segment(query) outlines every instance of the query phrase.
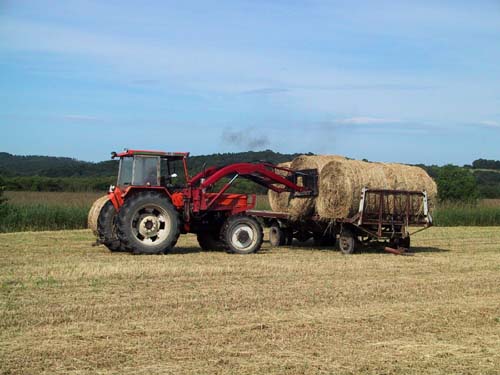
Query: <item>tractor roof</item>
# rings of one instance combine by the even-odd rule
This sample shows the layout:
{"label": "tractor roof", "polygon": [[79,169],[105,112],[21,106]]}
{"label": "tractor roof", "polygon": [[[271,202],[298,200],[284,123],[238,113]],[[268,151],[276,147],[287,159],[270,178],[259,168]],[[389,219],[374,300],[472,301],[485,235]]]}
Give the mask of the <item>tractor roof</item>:
{"label": "tractor roof", "polygon": [[158,156],[163,158],[174,159],[181,159],[185,158],[189,156],[189,152],[165,152],[161,151],[141,150],[130,150],[126,149],[125,151],[118,153],[113,152],[111,157],[128,157],[136,155]]}

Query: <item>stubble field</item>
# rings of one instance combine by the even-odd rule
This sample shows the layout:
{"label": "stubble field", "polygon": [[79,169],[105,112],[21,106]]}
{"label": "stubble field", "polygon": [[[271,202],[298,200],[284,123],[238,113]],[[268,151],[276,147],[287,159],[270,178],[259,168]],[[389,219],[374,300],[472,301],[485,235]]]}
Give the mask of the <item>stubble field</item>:
{"label": "stubble field", "polygon": [[137,256],[108,252],[102,247],[92,247],[90,230],[0,234],[0,373],[118,374],[187,373],[296,373],[443,374],[498,374],[500,370],[500,227],[455,228],[432,228],[413,237],[415,257],[402,257],[373,251],[346,257],[330,249],[321,250],[310,247],[270,248],[267,242],[260,253],[248,256],[231,255],[220,252],[200,252],[194,236],[182,236],[175,251],[166,256]]}

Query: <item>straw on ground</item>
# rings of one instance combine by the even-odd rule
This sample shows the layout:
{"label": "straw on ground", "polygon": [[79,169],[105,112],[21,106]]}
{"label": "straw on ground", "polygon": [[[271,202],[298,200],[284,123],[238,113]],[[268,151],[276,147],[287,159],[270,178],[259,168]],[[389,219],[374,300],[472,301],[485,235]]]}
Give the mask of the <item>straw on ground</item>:
{"label": "straw on ground", "polygon": [[174,253],[166,256],[138,256],[108,252],[102,247],[91,247],[92,235],[88,230],[60,232],[0,234],[0,373],[128,373],[133,374],[170,373],[312,373],[402,373],[407,374],[440,373],[497,374],[500,364],[500,228],[459,228],[433,228],[414,237],[417,252],[415,257],[401,257],[375,252],[343,257],[339,252],[309,248],[272,248],[266,243],[261,253],[248,256],[229,255],[221,252],[199,252],[194,236],[182,236]]}

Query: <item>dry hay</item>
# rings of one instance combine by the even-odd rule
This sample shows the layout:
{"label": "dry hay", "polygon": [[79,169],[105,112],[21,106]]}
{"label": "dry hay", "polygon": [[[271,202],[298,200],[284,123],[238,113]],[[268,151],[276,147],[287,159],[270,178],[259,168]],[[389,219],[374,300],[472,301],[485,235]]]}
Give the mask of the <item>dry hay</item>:
{"label": "dry hay", "polygon": [[87,223],[89,229],[91,229],[95,236],[98,236],[98,232],[97,228],[98,222],[98,218],[102,208],[109,199],[108,195],[106,195],[99,198],[94,202],[89,211]]}
{"label": "dry hay", "polygon": [[[290,192],[285,192],[279,193],[269,189],[268,192],[268,198],[270,206],[272,211],[279,212],[288,212],[288,207],[290,196]],[[277,164],[278,167],[290,168],[291,162],[285,162]],[[279,170],[276,170],[276,173],[282,176],[286,176],[287,172]],[[283,187],[283,185],[279,185],[279,187]]]}
{"label": "dry hay", "polygon": [[[319,184],[321,184],[321,180],[322,178],[321,173],[323,169],[329,162],[346,160],[343,156],[335,155],[301,155],[293,160],[290,167],[294,170],[313,169],[317,169],[319,177]],[[288,211],[292,217],[297,218],[305,217],[313,214],[315,210],[315,197],[298,197],[290,200],[289,204]]]}
{"label": "dry hay", "polygon": [[[433,179],[428,175],[426,171],[419,167],[412,166],[394,163],[386,163],[384,167],[389,180],[391,181],[393,189],[411,190],[422,191],[426,191],[428,196],[428,205],[430,209],[433,209],[437,196],[437,186]],[[423,211],[422,200],[417,201],[412,201],[413,205],[411,209],[414,213]]]}
{"label": "dry hay", "polygon": [[91,247],[91,231],[35,232],[0,234],[0,317],[0,374],[7,374],[234,374],[404,374],[408,375],[437,374],[498,375],[500,366],[500,227],[435,227],[411,237],[416,256],[405,258],[373,252],[347,258],[336,252],[307,247],[272,247],[265,241],[262,254],[234,257],[221,252],[198,252],[196,235],[181,235],[175,249],[165,257],[135,257],[125,253],[110,253],[103,247]]}
{"label": "dry hay", "polygon": [[[319,194],[316,200],[316,210],[321,218],[344,218],[352,216],[358,211],[362,188],[365,187],[375,189],[395,189],[427,191],[432,202],[437,192],[436,185],[426,172],[420,168],[399,164],[372,163],[347,159],[329,162],[323,169],[319,183]],[[400,211],[406,204],[405,200],[395,202],[392,198],[388,200],[389,209],[394,212]],[[421,211],[421,204],[411,207],[413,212]],[[374,207],[375,202],[368,202],[369,207]]]}

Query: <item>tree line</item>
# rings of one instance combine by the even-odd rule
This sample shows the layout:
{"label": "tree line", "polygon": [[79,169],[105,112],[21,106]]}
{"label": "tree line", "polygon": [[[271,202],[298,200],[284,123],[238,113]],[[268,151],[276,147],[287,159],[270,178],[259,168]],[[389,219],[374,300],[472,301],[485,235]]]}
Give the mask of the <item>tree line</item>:
{"label": "tree line", "polygon": [[[68,158],[41,156],[19,156],[6,153],[0,153],[0,176],[4,179],[0,184],[5,190],[32,191],[106,191],[111,184],[115,184],[118,171],[118,160],[111,160],[95,163]],[[469,165],[459,166],[449,165],[441,166],[420,164],[429,174],[437,182],[441,200],[472,201],[481,198],[500,198],[500,160],[477,159]],[[257,162],[266,161],[275,164],[291,160],[299,154],[282,154],[268,150],[255,152],[223,153],[209,155],[193,156],[189,158],[189,171],[192,176],[206,167],[214,165],[219,166],[239,162]],[[239,179],[232,190],[244,193],[255,192],[261,194],[265,193],[266,189],[244,179]]]}

